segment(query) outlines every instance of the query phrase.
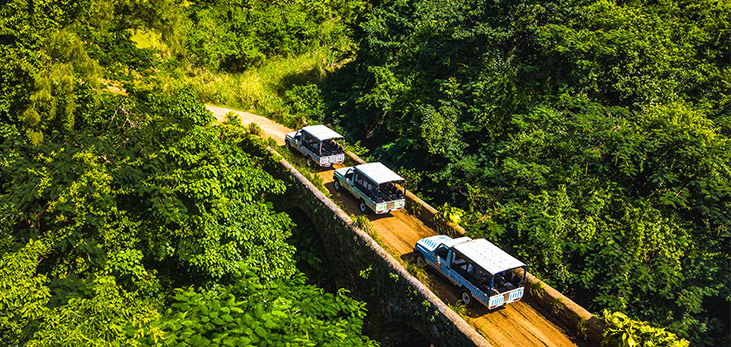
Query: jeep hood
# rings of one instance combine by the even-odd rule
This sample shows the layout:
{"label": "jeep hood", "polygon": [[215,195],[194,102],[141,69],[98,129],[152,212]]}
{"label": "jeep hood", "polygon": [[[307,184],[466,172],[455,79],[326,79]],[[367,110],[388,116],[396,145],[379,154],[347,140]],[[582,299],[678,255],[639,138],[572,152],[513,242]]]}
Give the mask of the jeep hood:
{"label": "jeep hood", "polygon": [[455,239],[445,235],[436,235],[429,237],[425,238],[418,241],[417,244],[431,252],[435,250],[440,244],[444,244],[448,248],[460,243],[472,240],[468,237],[463,237]]}

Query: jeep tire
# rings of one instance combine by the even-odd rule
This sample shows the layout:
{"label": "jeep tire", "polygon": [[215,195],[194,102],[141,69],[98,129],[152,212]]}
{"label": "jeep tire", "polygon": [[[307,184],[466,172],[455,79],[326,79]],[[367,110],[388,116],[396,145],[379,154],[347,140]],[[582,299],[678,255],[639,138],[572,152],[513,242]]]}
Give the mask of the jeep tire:
{"label": "jeep tire", "polygon": [[472,301],[472,297],[470,293],[467,289],[462,288],[461,291],[460,298],[462,302],[463,302],[465,306],[469,307],[473,300]]}
{"label": "jeep tire", "polygon": [[427,264],[425,259],[423,255],[419,252],[416,257],[416,263],[417,267],[422,268],[426,267]]}
{"label": "jeep tire", "polygon": [[367,207],[364,201],[362,200],[363,199],[359,200],[359,207],[360,211],[364,214],[367,214]]}

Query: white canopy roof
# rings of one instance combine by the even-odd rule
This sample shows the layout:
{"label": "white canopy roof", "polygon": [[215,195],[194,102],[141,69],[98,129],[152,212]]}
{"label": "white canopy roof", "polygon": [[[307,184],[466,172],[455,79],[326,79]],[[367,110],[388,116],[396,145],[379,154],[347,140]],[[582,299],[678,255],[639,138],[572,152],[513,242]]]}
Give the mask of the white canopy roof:
{"label": "white canopy roof", "polygon": [[356,166],[356,169],[379,185],[383,183],[397,181],[405,181],[405,179],[400,176],[392,171],[380,162],[374,162]]}
{"label": "white canopy roof", "polygon": [[454,245],[454,249],[458,251],[481,267],[485,270],[492,274],[519,267],[525,266],[525,264],[510,255],[485,239],[478,239]]}
{"label": "white canopy roof", "polygon": [[311,126],[307,126],[301,129],[314,137],[319,141],[324,141],[329,139],[338,138],[343,138],[343,136],[332,130],[324,125],[315,125]]}

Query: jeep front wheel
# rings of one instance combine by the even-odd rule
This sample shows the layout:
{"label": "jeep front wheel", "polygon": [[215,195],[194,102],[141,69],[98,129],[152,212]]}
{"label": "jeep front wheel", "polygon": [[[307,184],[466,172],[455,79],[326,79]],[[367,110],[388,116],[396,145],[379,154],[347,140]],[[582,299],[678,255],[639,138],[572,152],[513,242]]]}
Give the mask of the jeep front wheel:
{"label": "jeep front wheel", "polygon": [[338,181],[337,177],[334,181],[334,189],[337,191],[341,190],[340,189],[339,179]]}
{"label": "jeep front wheel", "polygon": [[472,304],[472,299],[471,295],[469,291],[465,289],[463,289],[462,288],[460,297],[465,306],[470,306],[471,302]]}
{"label": "jeep front wheel", "polygon": [[426,265],[427,264],[423,255],[424,254],[419,253],[416,257],[416,265],[421,268],[424,268]]}

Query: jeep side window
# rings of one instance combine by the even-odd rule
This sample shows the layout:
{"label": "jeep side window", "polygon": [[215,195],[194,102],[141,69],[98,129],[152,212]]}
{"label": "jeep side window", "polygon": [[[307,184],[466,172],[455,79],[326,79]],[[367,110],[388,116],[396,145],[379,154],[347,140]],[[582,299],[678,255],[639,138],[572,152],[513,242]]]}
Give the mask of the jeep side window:
{"label": "jeep side window", "polygon": [[474,284],[484,292],[490,295],[490,287],[492,280],[492,275],[489,273],[479,268],[477,268],[474,273]]}
{"label": "jeep side window", "polygon": [[308,147],[309,149],[313,151],[318,152],[318,148],[316,146],[317,141],[310,134],[306,133],[303,136],[303,141],[304,145]]}
{"label": "jeep side window", "polygon": [[446,246],[442,245],[441,245],[435,250],[435,254],[443,259],[447,259],[448,252],[449,250]]}
{"label": "jeep side window", "polygon": [[355,186],[372,199],[376,198],[375,197],[375,194],[373,188],[374,188],[370,181],[369,181],[361,175],[357,173],[354,177]]}
{"label": "jeep side window", "polygon": [[458,254],[455,253],[454,258],[452,262],[452,268],[464,265],[466,262],[466,261],[463,257]]}
{"label": "jeep side window", "polygon": [[352,169],[348,171],[347,171],[345,175],[345,176],[347,179],[351,179],[352,181],[354,173]]}
{"label": "jeep side window", "polygon": [[354,185],[359,188],[363,187],[362,186],[362,180],[359,174],[354,174],[353,179]]}
{"label": "jeep side window", "polygon": [[452,263],[452,268],[469,280],[473,279],[474,264],[473,266],[472,262],[466,259],[458,253],[455,253],[453,262]]}
{"label": "jeep side window", "polygon": [[363,179],[363,186],[365,190],[364,192],[372,199],[375,200],[376,198],[375,187],[374,186],[369,180]]}

